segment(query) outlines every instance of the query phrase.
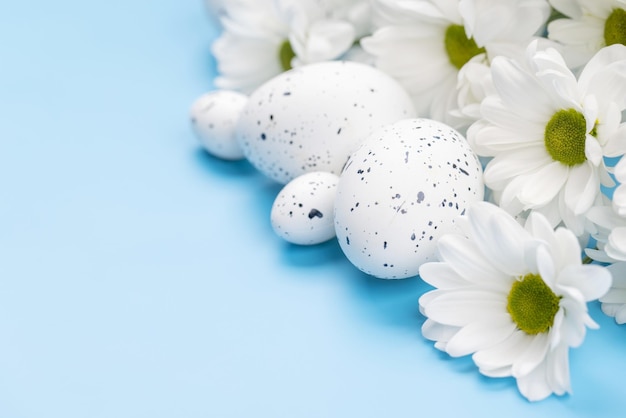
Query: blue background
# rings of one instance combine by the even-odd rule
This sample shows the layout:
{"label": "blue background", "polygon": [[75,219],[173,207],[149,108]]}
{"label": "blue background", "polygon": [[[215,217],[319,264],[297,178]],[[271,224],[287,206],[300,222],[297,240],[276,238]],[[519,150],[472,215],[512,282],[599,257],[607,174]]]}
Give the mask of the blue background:
{"label": "blue background", "polygon": [[421,337],[417,299],[428,288],[417,278],[400,281],[381,281],[362,274],[347,261],[335,241],[313,247],[297,247],[281,241],[271,230],[268,213],[279,187],[244,162],[223,162],[202,152],[190,128],[187,109],[198,96],[211,89],[215,68],[208,48],[218,32],[200,0],[0,1],[0,418],[81,417],[371,417],[462,416],[553,417],[620,416],[626,408],[623,376],[626,369],[626,329],[601,313],[596,303],[589,308],[602,329],[590,332],[583,346],[570,352],[574,396],[554,397],[533,405],[518,394],[513,380],[482,378],[469,359],[450,359]]}

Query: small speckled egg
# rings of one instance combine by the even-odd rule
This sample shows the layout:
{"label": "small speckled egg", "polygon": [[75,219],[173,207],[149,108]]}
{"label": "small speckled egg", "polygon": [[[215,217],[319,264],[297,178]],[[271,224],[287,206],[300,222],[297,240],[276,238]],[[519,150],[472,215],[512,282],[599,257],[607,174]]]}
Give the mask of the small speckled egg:
{"label": "small speckled egg", "polygon": [[302,245],[312,245],[324,242],[334,237],[335,233],[333,218],[333,211],[337,185],[339,179],[337,175],[327,172],[309,172],[297,177],[284,186],[277,196],[272,207],[270,218],[272,226],[277,235],[289,242]]}
{"label": "small speckled egg", "polygon": [[252,93],[237,125],[237,138],[247,159],[260,171],[278,182],[283,184],[304,173],[315,171],[326,171],[339,175],[348,157],[369,134],[379,127],[407,118],[415,116],[415,110],[410,97],[399,83],[383,72],[371,66],[354,62],[330,61],[295,68],[279,75],[265,83]]}
{"label": "small speckled egg", "polygon": [[205,150],[216,157],[227,160],[239,160],[244,158],[244,154],[235,137],[234,130],[242,110],[248,101],[248,97],[240,93],[226,90],[218,90],[201,95],[191,106],[190,114],[193,130]]}
{"label": "small speckled egg", "polygon": [[427,119],[407,119],[382,128],[373,133],[351,156],[340,177],[335,204],[334,218],[337,238],[344,253],[354,265],[365,273],[381,278],[392,279],[416,276],[422,263],[436,260],[436,242],[440,236],[454,229],[455,220],[472,203],[483,199],[484,189],[481,164],[464,137],[452,128],[442,123]]}

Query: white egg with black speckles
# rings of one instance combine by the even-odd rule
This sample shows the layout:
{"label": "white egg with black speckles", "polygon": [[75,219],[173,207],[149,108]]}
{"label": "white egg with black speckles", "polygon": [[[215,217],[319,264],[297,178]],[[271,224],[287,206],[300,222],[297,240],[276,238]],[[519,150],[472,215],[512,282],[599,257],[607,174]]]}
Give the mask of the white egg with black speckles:
{"label": "white egg with black speckles", "polygon": [[427,119],[407,119],[382,128],[372,134],[351,156],[340,177],[335,204],[334,218],[337,238],[344,253],[355,266],[366,273],[380,278],[395,279],[417,276],[419,267],[425,262],[437,260],[436,244],[439,237],[454,229],[455,221],[473,203],[483,199],[484,189],[481,164],[463,136],[452,128],[442,123]]}
{"label": "white egg with black speckles", "polygon": [[339,175],[348,157],[369,134],[381,126],[415,116],[415,110],[410,97],[401,85],[387,74],[371,66],[354,62],[340,61],[330,61],[302,66],[283,73],[268,81],[252,93],[237,126],[237,137],[247,159],[260,171],[276,181],[284,184],[304,173],[315,171],[326,171]]}
{"label": "white egg with black speckles", "polygon": [[227,160],[239,160],[245,158],[244,154],[235,136],[235,128],[244,107],[248,101],[248,97],[240,93],[226,90],[216,90],[202,95],[191,105],[190,114],[193,130],[205,150],[216,157]]}
{"label": "white egg with black speckles", "polygon": [[272,207],[270,219],[273,228],[277,235],[289,242],[302,245],[314,245],[330,240],[335,236],[333,217],[334,202],[339,178],[336,174],[325,172],[310,172],[297,177],[284,186],[277,196]]}

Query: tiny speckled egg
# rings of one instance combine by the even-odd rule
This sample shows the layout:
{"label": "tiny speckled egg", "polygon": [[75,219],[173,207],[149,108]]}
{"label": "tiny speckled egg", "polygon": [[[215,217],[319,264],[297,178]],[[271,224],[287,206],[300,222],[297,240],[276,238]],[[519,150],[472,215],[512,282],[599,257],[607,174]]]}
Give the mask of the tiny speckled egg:
{"label": "tiny speckled egg", "polygon": [[379,127],[404,119],[416,116],[414,106],[409,96],[400,84],[383,72],[371,66],[354,62],[332,61],[301,66],[281,74],[265,83],[252,93],[237,125],[237,138],[247,159],[260,171],[278,182],[283,184],[304,173],[315,171],[326,171],[339,175],[348,157],[369,134]]}
{"label": "tiny speckled egg", "polygon": [[248,97],[240,93],[226,90],[218,90],[201,95],[191,106],[190,114],[193,130],[205,150],[216,157],[227,160],[238,160],[244,158],[244,154],[235,137],[234,130],[242,110],[248,101]]}
{"label": "tiny speckled egg", "polygon": [[334,237],[335,233],[333,218],[333,211],[337,185],[339,179],[337,175],[326,172],[310,172],[297,177],[284,186],[275,199],[271,212],[271,224],[276,234],[291,243],[303,245],[312,245],[324,242]]}
{"label": "tiny speckled egg", "polygon": [[481,164],[464,137],[452,128],[442,123],[427,119],[407,119],[382,128],[373,133],[351,156],[340,177],[335,204],[334,218],[337,238],[344,253],[355,266],[364,272],[377,277],[390,279],[416,276],[422,263],[436,260],[436,242],[440,236],[454,229],[455,220],[472,203],[483,199],[484,189]]}

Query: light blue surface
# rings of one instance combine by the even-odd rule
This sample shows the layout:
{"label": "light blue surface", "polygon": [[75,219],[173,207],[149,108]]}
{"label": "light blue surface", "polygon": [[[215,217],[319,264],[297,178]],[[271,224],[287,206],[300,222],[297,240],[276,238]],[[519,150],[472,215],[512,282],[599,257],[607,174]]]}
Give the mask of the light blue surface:
{"label": "light blue surface", "polygon": [[308,249],[288,245],[273,234],[269,224],[269,210],[279,187],[244,163],[223,162],[202,153],[189,127],[187,111],[195,98],[210,89],[214,70],[208,48],[215,35],[200,0],[113,0],[105,2],[29,0],[0,2],[0,418],[175,417],[394,417],[446,416],[558,417],[623,416],[626,406],[623,377],[626,366],[626,327],[617,326],[593,304],[590,310],[602,329],[590,332],[583,346],[570,352],[574,395],[529,404],[518,394],[513,381],[482,378],[468,359],[450,359],[421,337],[417,298],[428,288],[418,279],[388,282],[366,277],[347,262],[335,241]]}

